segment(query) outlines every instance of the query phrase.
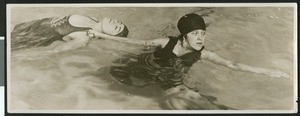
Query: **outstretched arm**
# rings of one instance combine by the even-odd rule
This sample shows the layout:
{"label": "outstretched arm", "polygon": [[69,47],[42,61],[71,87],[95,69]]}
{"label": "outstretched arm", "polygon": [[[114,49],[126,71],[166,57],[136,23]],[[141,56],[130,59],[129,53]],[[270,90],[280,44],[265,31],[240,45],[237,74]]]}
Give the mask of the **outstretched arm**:
{"label": "outstretched arm", "polygon": [[289,75],[281,71],[277,70],[267,69],[265,68],[255,67],[240,63],[235,63],[231,61],[220,56],[214,52],[207,50],[203,50],[202,55],[202,59],[205,59],[221,65],[223,65],[236,70],[245,71],[261,74],[268,75],[266,76],[273,77],[278,77],[289,78]]}
{"label": "outstretched arm", "polygon": [[137,45],[148,46],[153,46],[158,47],[156,46],[164,47],[167,43],[169,40],[168,38],[164,38],[148,39],[139,39],[129,38],[114,36],[109,35],[93,30],[89,30],[89,34],[93,34],[96,38],[101,38],[115,41],[124,43]]}
{"label": "outstretched arm", "polygon": [[90,38],[87,34],[86,31],[80,31],[71,33],[70,34],[63,37],[63,40],[66,41],[66,42],[60,45],[55,48],[54,48],[53,52],[59,52],[75,49],[80,48],[86,46],[89,42]]}

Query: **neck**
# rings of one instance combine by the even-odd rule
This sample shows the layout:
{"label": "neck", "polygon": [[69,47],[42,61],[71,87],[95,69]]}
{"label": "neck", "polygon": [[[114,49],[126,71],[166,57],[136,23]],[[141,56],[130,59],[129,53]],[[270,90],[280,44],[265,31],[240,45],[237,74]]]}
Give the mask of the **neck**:
{"label": "neck", "polygon": [[91,27],[94,31],[95,30],[99,32],[103,32],[102,29],[102,20],[101,22],[95,24]]}
{"label": "neck", "polygon": [[181,42],[180,40],[180,44],[182,48],[183,49],[185,50],[183,51],[193,51],[194,49],[186,42]]}
{"label": "neck", "polygon": [[187,44],[180,41],[178,41],[178,42],[175,46],[173,50],[173,54],[174,52],[177,56],[181,56],[184,55],[193,51],[193,49],[191,49],[191,47],[187,45]]}

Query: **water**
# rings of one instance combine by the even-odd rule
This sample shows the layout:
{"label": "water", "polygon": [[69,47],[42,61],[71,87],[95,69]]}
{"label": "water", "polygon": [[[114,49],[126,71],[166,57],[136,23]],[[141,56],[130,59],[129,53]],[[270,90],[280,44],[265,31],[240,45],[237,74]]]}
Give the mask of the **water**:
{"label": "water", "polygon": [[[10,109],[21,110],[27,109],[68,110],[72,109],[104,110],[109,109],[138,110],[142,109],[153,110],[167,109],[159,103],[163,98],[162,94],[163,92],[159,87],[152,85],[142,88],[126,86],[116,82],[109,77],[107,67],[112,65],[112,61],[122,56],[123,52],[128,53],[139,53],[142,48],[138,46],[133,46],[106,40],[93,40],[87,47],[79,49],[37,58],[31,57],[23,57],[36,52],[45,50],[62,43],[56,42],[48,47],[25,50],[13,51],[11,61],[11,74],[9,86],[10,90]],[[154,8],[129,8],[12,8],[11,24],[13,26],[22,22],[40,18],[69,14],[79,14],[97,17],[100,19],[105,16],[117,19],[125,23],[130,28],[129,37],[133,38],[144,39],[162,37],[170,35],[177,36],[179,32],[176,28],[177,20],[185,14],[193,12],[200,14],[206,14],[204,18],[209,25],[207,29],[206,48],[214,51],[223,57],[233,61],[255,66],[281,70],[292,76],[293,72],[293,54],[294,56],[293,45],[293,9],[288,7],[280,8],[277,7],[261,8]],[[293,109],[293,94],[294,92],[293,79],[271,78],[263,75],[233,70],[223,66],[215,64],[209,61],[200,61],[192,67],[190,73],[191,79],[200,91],[202,93],[217,97],[219,103],[238,109],[259,110],[289,110]]]}

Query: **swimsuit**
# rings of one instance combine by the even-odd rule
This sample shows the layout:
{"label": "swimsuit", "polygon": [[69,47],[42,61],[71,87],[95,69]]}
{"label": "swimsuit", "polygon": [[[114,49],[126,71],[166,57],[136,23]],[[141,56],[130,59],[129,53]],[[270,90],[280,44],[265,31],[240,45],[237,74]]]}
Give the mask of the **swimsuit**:
{"label": "swimsuit", "polygon": [[90,28],[82,27],[76,27],[72,26],[69,22],[69,19],[70,15],[66,16],[64,16],[48,18],[41,19],[23,23],[16,25],[11,33],[11,49],[14,50],[25,48],[28,48],[36,46],[44,46],[48,45],[57,40],[62,40],[62,37],[76,31],[80,31],[87,30]]}
{"label": "swimsuit", "polygon": [[122,67],[118,66],[113,66],[111,69],[110,73],[116,78],[120,80],[121,79],[124,83],[131,84],[131,80],[128,80],[130,75],[131,76],[145,80],[149,82],[156,82],[160,83],[161,87],[165,89],[166,89],[177,86],[183,84],[183,78],[187,73],[188,69],[196,62],[200,59],[201,53],[201,51],[205,48],[203,47],[198,51],[194,51],[179,57],[177,56],[172,52],[174,48],[178,41],[178,38],[174,37],[169,37],[169,41],[165,47],[157,49],[155,52],[142,54],[137,57],[137,62],[129,62],[126,66]]}

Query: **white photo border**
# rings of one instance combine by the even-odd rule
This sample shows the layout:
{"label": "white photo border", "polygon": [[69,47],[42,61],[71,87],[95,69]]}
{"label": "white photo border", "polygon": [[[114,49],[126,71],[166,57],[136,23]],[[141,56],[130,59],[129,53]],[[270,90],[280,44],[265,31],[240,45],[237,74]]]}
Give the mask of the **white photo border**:
{"label": "white photo border", "polygon": [[10,39],[6,39],[6,45],[7,49],[6,53],[7,63],[7,75],[6,79],[7,83],[6,91],[7,91],[6,95],[7,99],[6,104],[8,114],[9,113],[50,113],[59,114],[63,113],[72,114],[79,114],[83,113],[88,114],[142,114],[140,113],[147,114],[225,114],[229,113],[231,114],[250,113],[254,114],[269,113],[297,113],[298,105],[297,107],[298,93],[298,65],[297,67],[298,59],[297,55],[298,47],[298,33],[297,35],[298,29],[298,23],[297,14],[298,16],[297,7],[297,3],[99,3],[79,4],[75,3],[61,4],[63,3],[57,4],[49,4],[45,3],[41,4],[13,4],[9,3],[6,10],[7,14],[6,18],[7,22],[6,21],[7,38],[10,38],[10,34],[11,26],[10,27],[11,8],[18,7],[293,7],[294,9],[294,67],[293,65],[294,77],[294,109],[290,110],[226,110],[167,110],[16,110],[10,109],[10,105],[8,101],[10,101],[10,76],[11,76],[10,71],[10,58],[11,54],[10,43]]}

